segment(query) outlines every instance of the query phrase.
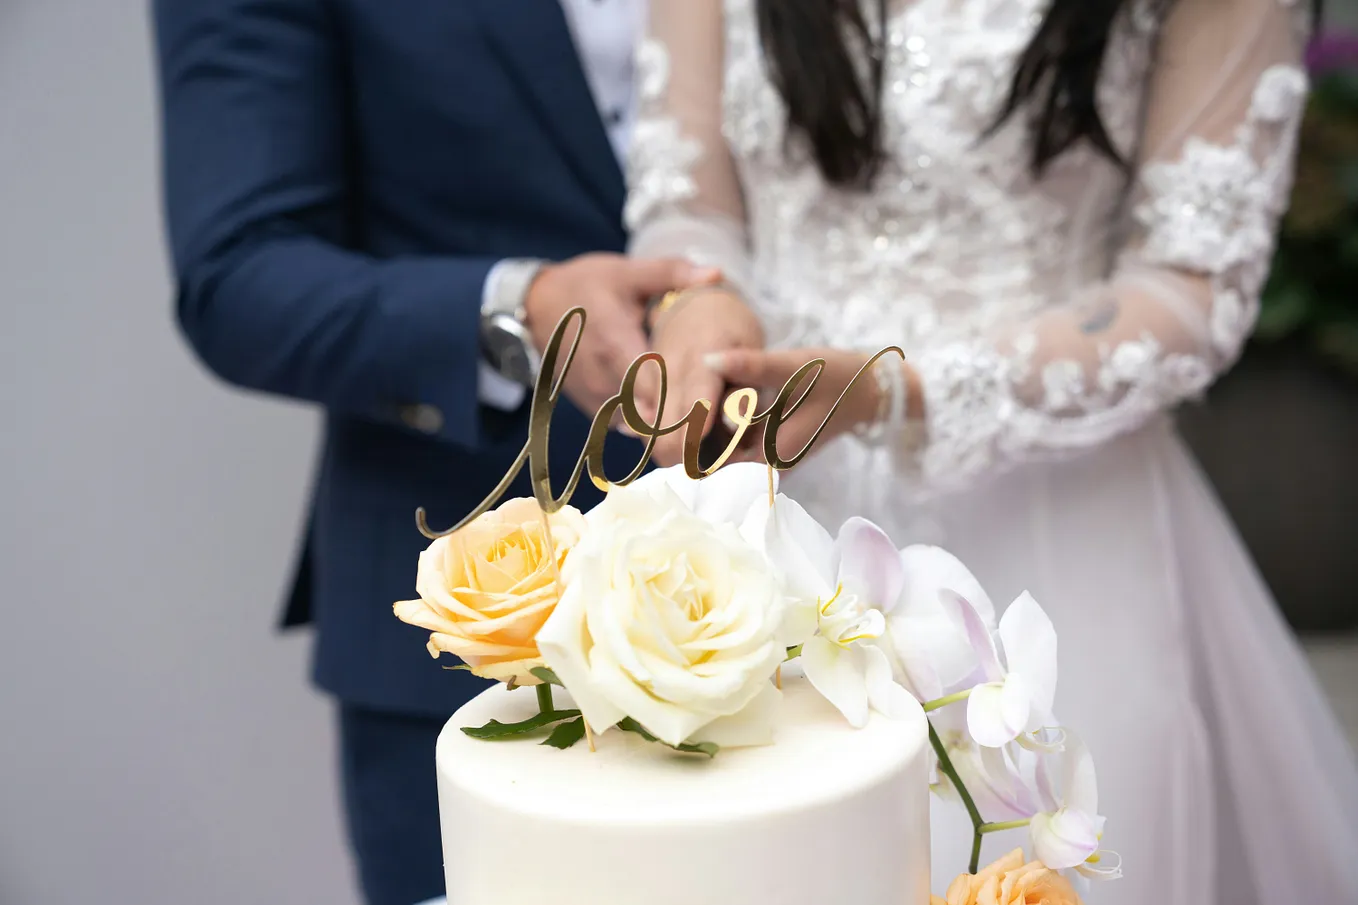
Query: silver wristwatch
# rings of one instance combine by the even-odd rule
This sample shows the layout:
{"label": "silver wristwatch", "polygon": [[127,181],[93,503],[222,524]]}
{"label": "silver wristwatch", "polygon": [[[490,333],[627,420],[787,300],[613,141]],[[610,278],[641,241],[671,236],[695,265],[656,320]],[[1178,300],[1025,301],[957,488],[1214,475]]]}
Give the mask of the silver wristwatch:
{"label": "silver wristwatch", "polygon": [[529,387],[535,383],[541,364],[541,357],[527,328],[525,302],[529,288],[546,262],[535,259],[509,259],[498,264],[494,270],[483,303],[480,322],[482,351],[486,360],[495,371],[508,380]]}

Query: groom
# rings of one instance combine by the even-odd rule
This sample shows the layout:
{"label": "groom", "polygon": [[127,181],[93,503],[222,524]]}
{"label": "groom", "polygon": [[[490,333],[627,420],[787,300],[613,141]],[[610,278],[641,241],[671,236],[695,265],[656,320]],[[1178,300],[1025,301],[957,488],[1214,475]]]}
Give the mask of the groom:
{"label": "groom", "polygon": [[[644,301],[669,289],[712,278],[681,261],[635,261],[622,257],[624,181],[619,164],[631,127],[632,55],[645,0],[156,0],[154,10],[163,98],[165,188],[181,328],[203,361],[218,375],[243,387],[318,403],[325,409],[325,442],[284,623],[315,623],[314,681],[338,701],[344,804],[363,889],[370,905],[411,905],[443,891],[433,753],[436,733],[452,711],[482,686],[465,672],[444,671],[424,653],[424,635],[393,617],[391,604],[411,596],[422,539],[414,527],[415,508],[426,505],[435,528],[452,525],[489,494],[526,440],[526,395],[539,353],[563,311],[580,304],[590,322],[565,391],[587,413],[615,391],[623,369],[644,348]],[[579,410],[560,405],[553,429],[552,473],[569,474],[589,426]],[[640,447],[611,436],[612,474],[631,468]],[[586,480],[573,502],[589,506],[596,491]],[[522,477],[508,495],[531,495]]]}

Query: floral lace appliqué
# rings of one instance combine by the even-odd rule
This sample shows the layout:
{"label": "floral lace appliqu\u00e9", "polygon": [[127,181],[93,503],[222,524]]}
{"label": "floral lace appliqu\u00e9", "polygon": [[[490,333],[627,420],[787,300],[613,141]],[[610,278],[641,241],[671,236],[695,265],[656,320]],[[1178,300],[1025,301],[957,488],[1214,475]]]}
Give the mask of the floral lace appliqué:
{"label": "floral lace appliqu\u00e9", "polygon": [[960,343],[924,355],[919,368],[929,410],[930,445],[922,462],[926,478],[937,484],[959,483],[1002,462],[1042,453],[1095,446],[1140,424],[1159,411],[1202,392],[1239,351],[1255,322],[1258,296],[1273,246],[1275,226],[1289,194],[1295,137],[1306,96],[1307,78],[1298,66],[1275,65],[1262,73],[1246,114],[1230,143],[1216,144],[1196,137],[1186,140],[1180,157],[1146,166],[1139,178],[1144,195],[1135,212],[1146,233],[1138,256],[1143,263],[1206,275],[1210,293],[1200,348],[1190,352],[1167,350],[1150,331],[1098,348],[1094,367],[1065,357],[1047,360],[1033,381],[1030,362],[1041,357],[1041,338],[1030,331],[1011,342],[1012,353],[999,356],[989,342]]}
{"label": "floral lace appliqu\u00e9", "polygon": [[629,190],[623,219],[631,228],[643,223],[662,207],[681,203],[695,198],[699,189],[691,172],[704,153],[701,141],[684,132],[677,118],[662,114],[662,102],[669,82],[670,70],[669,52],[662,43],[648,38],[641,43],[636,55],[638,94],[642,112],[634,129],[628,154]]}

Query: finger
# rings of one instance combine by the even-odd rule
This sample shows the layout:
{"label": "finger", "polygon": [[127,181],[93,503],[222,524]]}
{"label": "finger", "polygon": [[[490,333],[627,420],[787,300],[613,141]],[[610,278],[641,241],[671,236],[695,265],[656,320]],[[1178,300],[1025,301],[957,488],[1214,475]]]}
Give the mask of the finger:
{"label": "finger", "polygon": [[674,258],[655,259],[630,259],[627,263],[626,277],[633,292],[637,298],[644,300],[673,289],[715,282],[722,277],[719,269],[708,267],[699,267],[684,259]]}
{"label": "finger", "polygon": [[638,413],[646,420],[653,423],[660,406],[660,377],[661,365],[653,361],[639,369],[634,386],[634,399]]}
{"label": "finger", "polygon": [[608,340],[611,346],[610,358],[616,370],[619,383],[627,370],[637,359],[649,351],[649,346],[645,335],[638,325],[618,323],[606,326],[610,334]]}
{"label": "finger", "polygon": [[[720,377],[699,365],[687,373],[680,372],[667,401],[663,424],[668,425],[686,417],[696,402],[703,398],[710,404],[707,417],[701,429],[700,439],[708,434],[719,416],[720,395],[724,385]],[[665,435],[657,441],[656,452],[657,459],[665,464],[674,464],[682,461],[688,428]]]}
{"label": "finger", "polygon": [[774,350],[731,349],[708,354],[704,359],[704,363],[728,382],[740,387],[782,387],[794,373],[813,358],[805,350]]}

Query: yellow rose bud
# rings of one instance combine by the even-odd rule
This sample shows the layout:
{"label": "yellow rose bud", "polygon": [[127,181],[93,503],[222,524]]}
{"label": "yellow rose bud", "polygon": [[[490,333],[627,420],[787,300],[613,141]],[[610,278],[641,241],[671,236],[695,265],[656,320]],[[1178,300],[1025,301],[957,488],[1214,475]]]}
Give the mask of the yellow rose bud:
{"label": "yellow rose bud", "polygon": [[977,875],[963,874],[956,878],[947,890],[946,901],[932,896],[932,905],[1081,905],[1081,900],[1072,885],[1060,874],[1047,868],[1039,861],[1024,863],[1022,850],[1016,849],[983,869]]}
{"label": "yellow rose bud", "polygon": [[535,636],[558,602],[557,571],[584,531],[585,523],[580,511],[568,506],[547,517],[551,530],[550,544],[545,530],[543,514],[535,499],[517,497],[482,515],[457,532],[434,540],[419,558],[416,589],[421,599],[397,602],[393,612],[403,621],[432,631],[427,649],[434,658],[444,651],[460,657],[477,676],[524,685],[539,683],[528,671],[542,664]]}

